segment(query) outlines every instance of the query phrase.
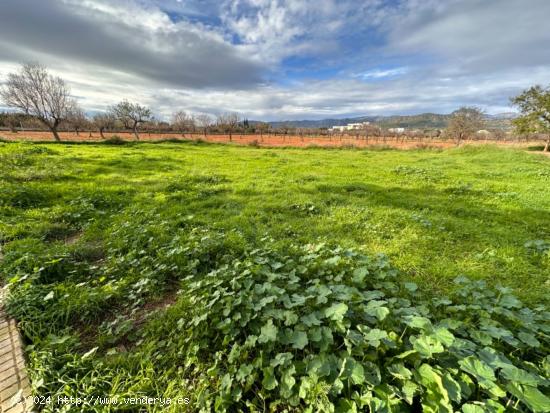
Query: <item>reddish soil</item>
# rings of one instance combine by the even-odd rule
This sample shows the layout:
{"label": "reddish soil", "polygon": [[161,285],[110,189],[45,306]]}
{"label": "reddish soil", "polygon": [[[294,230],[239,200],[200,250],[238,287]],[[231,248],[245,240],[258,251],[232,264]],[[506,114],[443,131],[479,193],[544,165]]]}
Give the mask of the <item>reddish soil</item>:
{"label": "reddish soil", "polygon": [[[420,139],[414,139],[387,137],[368,137],[370,138],[351,136],[297,136],[277,134],[261,135],[249,135],[233,134],[231,138],[227,135],[208,135],[198,134],[156,133],[140,132],[140,141],[154,141],[170,139],[183,140],[201,140],[210,142],[229,143],[244,145],[254,145],[270,147],[284,146],[293,147],[360,147],[385,146],[394,148],[407,149],[433,147],[442,148],[453,147],[457,144],[452,141],[426,138]],[[54,141],[51,133],[44,131],[24,131],[16,133],[5,131],[0,131],[0,138],[9,140],[32,141],[36,142],[47,141]],[[59,132],[62,141],[82,142],[87,141],[91,142],[103,140],[98,132],[82,132],[78,135],[73,132]],[[463,141],[463,144],[496,144],[511,147],[523,147],[531,145],[540,145],[541,142],[476,140],[474,141]],[[105,133],[106,138],[117,136],[128,141],[135,141],[133,133],[123,132],[116,133]]]}

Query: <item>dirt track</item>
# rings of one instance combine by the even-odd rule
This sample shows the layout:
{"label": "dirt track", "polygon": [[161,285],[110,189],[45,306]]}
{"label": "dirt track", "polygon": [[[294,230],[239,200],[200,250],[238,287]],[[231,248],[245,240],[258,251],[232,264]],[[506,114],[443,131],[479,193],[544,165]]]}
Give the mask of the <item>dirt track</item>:
{"label": "dirt track", "polygon": [[[332,136],[302,136],[277,134],[259,135],[247,135],[233,134],[230,139],[229,135],[208,135],[198,134],[154,133],[140,132],[140,141],[156,141],[169,139],[186,140],[195,140],[199,139],[210,142],[229,143],[244,145],[253,145],[273,147],[281,146],[298,147],[309,147],[313,146],[326,147],[356,147],[385,146],[404,149],[410,149],[426,147],[436,147],[443,148],[457,146],[454,141],[425,138],[421,139],[406,139],[390,137],[380,137]],[[44,141],[54,141],[51,133],[44,131],[24,131],[16,133],[5,131],[0,131],[0,138],[10,140],[33,141],[37,142]],[[90,142],[103,140],[98,132],[82,132],[78,135],[73,132],[59,132],[62,141],[90,141]],[[465,144],[496,144],[511,147],[523,147],[531,145],[540,145],[540,142],[476,140],[474,141],[464,141]],[[135,139],[132,133],[124,132],[104,133],[106,138],[117,136],[125,140],[134,141]]]}

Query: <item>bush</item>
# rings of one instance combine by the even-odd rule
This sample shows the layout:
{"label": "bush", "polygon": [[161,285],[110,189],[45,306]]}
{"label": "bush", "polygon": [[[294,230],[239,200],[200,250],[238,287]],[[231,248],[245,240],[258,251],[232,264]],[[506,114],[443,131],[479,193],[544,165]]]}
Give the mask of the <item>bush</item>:
{"label": "bush", "polygon": [[304,248],[295,247],[286,254],[267,248],[250,252],[246,257],[222,266],[201,279],[189,278],[183,297],[189,305],[180,314],[176,330],[163,331],[169,323],[159,323],[160,327],[149,332],[151,337],[165,337],[165,347],[151,355],[161,363],[186,365],[186,377],[194,377],[202,408],[206,410],[227,411],[261,410],[261,405],[273,410],[308,411],[312,412],[401,411],[452,412],[504,411],[505,406],[515,405],[516,411],[547,411],[550,401],[543,393],[548,390],[550,361],[548,354],[549,313],[542,308],[527,309],[503,287],[493,291],[483,283],[458,278],[459,290],[454,296],[431,299],[418,292],[416,284],[399,281],[395,272],[384,257],[371,258],[349,250],[310,245]]}
{"label": "bush", "polygon": [[[15,275],[10,283],[7,310],[20,321],[21,332],[33,343],[27,348],[31,375],[41,396],[123,396],[139,394],[155,397],[173,395],[184,390],[193,396],[193,411],[203,411],[388,412],[392,411],[463,412],[547,411],[550,364],[549,348],[550,316],[543,306],[528,309],[505,288],[489,289],[484,283],[457,277],[457,292],[448,297],[431,297],[420,291],[414,283],[402,281],[384,256],[370,257],[355,251],[321,245],[275,247],[277,243],[264,239],[248,249],[240,235],[194,227],[188,219],[176,230],[168,221],[155,220],[155,215],[132,210],[129,215],[140,218],[131,226],[124,215],[110,230],[105,267],[101,271],[93,265],[75,263],[70,255],[44,256],[40,244],[28,246],[23,257],[8,250],[2,267]],[[166,311],[152,312],[150,297],[173,287],[179,281],[178,302]],[[154,314],[144,325],[142,308]],[[48,405],[43,411],[57,411],[58,405]],[[33,266],[33,256],[43,267]]]}
{"label": "bush", "polygon": [[104,140],[103,143],[109,145],[124,145],[129,143],[117,135],[115,135],[111,137]]}

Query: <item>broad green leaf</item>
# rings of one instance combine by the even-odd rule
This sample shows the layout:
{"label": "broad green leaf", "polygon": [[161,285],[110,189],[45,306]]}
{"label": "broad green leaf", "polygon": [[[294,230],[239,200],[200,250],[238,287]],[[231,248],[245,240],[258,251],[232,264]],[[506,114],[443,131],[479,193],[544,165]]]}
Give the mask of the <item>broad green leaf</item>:
{"label": "broad green leaf", "polygon": [[321,325],[321,321],[317,317],[315,313],[311,313],[307,315],[302,317],[301,317],[300,321],[309,327],[313,326],[317,326]]}
{"label": "broad green leaf", "polygon": [[485,382],[495,382],[496,379],[492,368],[484,362],[473,356],[470,356],[464,359],[459,360],[459,364],[462,370],[470,374],[476,378],[480,383]]}
{"label": "broad green leaf", "polygon": [[522,386],[523,390],[524,402],[535,412],[550,412],[550,398],[539,391],[536,387],[528,386]]}
{"label": "broad green leaf", "polygon": [[404,384],[401,390],[403,397],[410,405],[413,403],[413,399],[418,390],[419,386],[415,383],[413,381],[407,380]]}
{"label": "broad green leaf", "polygon": [[504,307],[509,308],[514,308],[521,307],[521,303],[517,298],[512,295],[510,295],[506,294],[501,297],[499,301],[499,304]]}
{"label": "broad green leaf", "polygon": [[379,367],[375,364],[369,361],[366,361],[362,363],[363,365],[365,378],[365,382],[373,386],[380,384],[381,380],[381,375]]}
{"label": "broad green leaf", "polygon": [[448,393],[443,383],[442,378],[438,372],[433,369],[430,365],[426,364],[422,364],[417,371],[420,376],[420,380],[423,386],[437,392],[443,400],[448,401],[449,397]]}
{"label": "broad green leaf", "polygon": [[324,313],[325,317],[330,319],[334,321],[341,321],[346,313],[348,309],[347,305],[343,303],[336,303],[330,307],[326,308]]}
{"label": "broad green leaf", "polygon": [[486,399],[483,402],[485,409],[490,413],[505,413],[506,409],[503,405],[498,402],[494,400],[490,400]]}
{"label": "broad green leaf", "polygon": [[239,368],[239,369],[236,375],[236,379],[242,382],[246,380],[250,375],[254,369],[254,366],[249,364],[242,364]]}
{"label": "broad green leaf", "polygon": [[344,361],[342,368],[341,378],[345,379],[349,379],[353,384],[362,384],[365,379],[364,369],[362,365],[352,358],[348,356]]}
{"label": "broad green leaf", "polygon": [[388,372],[393,376],[399,379],[404,380],[410,379],[412,376],[412,372],[408,369],[405,367],[403,363],[396,363],[387,367]]}
{"label": "broad green leaf", "polygon": [[276,388],[278,384],[278,382],[275,376],[273,367],[267,367],[262,370],[263,371],[263,375],[262,386],[267,390],[272,390]]}
{"label": "broad green leaf", "polygon": [[416,283],[410,282],[405,282],[403,285],[408,291],[413,292],[417,291],[418,287]]}
{"label": "broad green leaf", "polygon": [[454,336],[450,331],[445,328],[440,327],[435,329],[431,336],[441,342],[444,346],[449,347],[453,344],[454,340]]}
{"label": "broad green leaf", "polygon": [[355,384],[362,384],[365,380],[364,368],[363,367],[360,363],[355,363],[355,364],[352,371],[350,376],[350,380]]}
{"label": "broad green leaf", "polygon": [[405,322],[409,327],[424,330],[428,329],[432,327],[432,323],[431,322],[428,318],[420,316],[406,316],[404,319]]}
{"label": "broad green leaf", "polygon": [[[430,336],[421,336],[414,339],[413,347],[418,353],[424,357],[430,358],[434,353],[440,353],[444,351],[444,347],[439,341],[434,338]],[[413,337],[411,337],[412,342]]]}
{"label": "broad green leaf", "polygon": [[314,357],[308,364],[307,371],[310,376],[313,375],[319,377],[329,376],[332,372],[332,368],[330,360],[324,355],[320,355]]}
{"label": "broad green leaf", "polygon": [[353,272],[353,276],[352,281],[357,284],[361,284],[362,285],[366,276],[368,275],[369,271],[367,267],[362,267],[355,269]]}
{"label": "broad green leaf", "polygon": [[264,343],[272,341],[276,341],[277,337],[278,330],[276,326],[274,325],[272,320],[271,319],[267,321],[267,322],[261,329],[261,333],[259,337],[258,338],[258,342],[260,343]]}
{"label": "broad green leaf", "polygon": [[389,313],[390,315],[390,310],[386,307],[376,307],[378,308],[374,309],[374,313],[377,319],[380,321],[384,320]]}
{"label": "broad green leaf", "polygon": [[485,413],[488,411],[484,409],[483,405],[479,404],[478,404],[469,403],[462,406],[462,412],[465,413]]}
{"label": "broad green leaf", "polygon": [[458,361],[462,370],[472,375],[478,381],[479,385],[487,390],[493,397],[504,397],[506,393],[497,385],[493,370],[484,362],[473,356],[470,356],[464,359]]}
{"label": "broad green leaf", "polygon": [[518,384],[522,384],[536,386],[542,382],[538,377],[524,370],[518,368],[512,365],[507,365],[502,368],[501,372],[502,376],[513,383]]}
{"label": "broad green leaf", "polygon": [[310,341],[314,342],[318,342],[322,340],[323,336],[322,331],[322,329],[318,327],[313,327],[315,328],[311,328],[308,330],[308,334]]}
{"label": "broad green leaf", "polygon": [[492,337],[487,333],[483,331],[477,330],[475,330],[470,333],[470,337],[474,340],[483,345],[491,345],[493,341]]}
{"label": "broad green leaf", "polygon": [[281,384],[280,388],[281,396],[289,399],[292,395],[292,389],[296,382],[294,377],[295,371],[295,367],[291,365],[288,369],[284,370],[284,371],[281,377]]}
{"label": "broad green leaf", "polygon": [[455,402],[458,403],[462,400],[461,387],[459,383],[447,372],[442,375],[443,384],[448,393],[450,399]]}
{"label": "broad green leaf", "polygon": [[521,332],[518,334],[518,338],[523,342],[528,345],[532,347],[540,347],[540,342],[534,335],[527,333]]}
{"label": "broad green leaf", "polygon": [[370,346],[374,347],[378,347],[380,345],[380,341],[383,339],[388,337],[388,335],[386,331],[378,329],[374,328],[376,329],[371,329],[366,333],[363,334],[363,336]]}
{"label": "broad green leaf", "polygon": [[335,413],[357,413],[357,408],[356,404],[353,400],[341,399],[338,403],[335,410]]}
{"label": "broad green leaf", "polygon": [[417,354],[417,351],[415,350],[409,350],[395,356],[394,357],[398,359],[403,359],[408,357],[414,354]]}
{"label": "broad green leaf", "polygon": [[279,353],[271,360],[270,364],[272,367],[276,367],[280,365],[285,365],[293,359],[293,355],[292,354],[287,352],[288,353]]}
{"label": "broad green leaf", "polygon": [[513,383],[509,383],[506,388],[509,391],[534,412],[545,412],[545,413],[550,411],[550,399],[545,395],[539,391],[536,387],[528,386],[524,386],[517,384]]}
{"label": "broad green leaf", "polygon": [[298,320],[298,315],[293,311],[285,311],[284,314],[285,320],[284,322],[285,326],[290,326],[296,324]]}
{"label": "broad green leaf", "polygon": [[512,333],[508,330],[494,326],[490,325],[488,326],[483,326],[482,329],[488,334],[497,339],[501,339],[507,337],[513,337]]}
{"label": "broad green leaf", "polygon": [[512,362],[503,355],[495,350],[489,347],[485,347],[485,348],[479,351],[478,354],[479,358],[494,369],[501,368],[505,368],[512,365]]}
{"label": "broad green leaf", "polygon": [[307,333],[306,333],[302,331],[294,330],[290,338],[290,340],[292,344],[292,348],[299,349],[303,349],[308,343],[308,338]]}

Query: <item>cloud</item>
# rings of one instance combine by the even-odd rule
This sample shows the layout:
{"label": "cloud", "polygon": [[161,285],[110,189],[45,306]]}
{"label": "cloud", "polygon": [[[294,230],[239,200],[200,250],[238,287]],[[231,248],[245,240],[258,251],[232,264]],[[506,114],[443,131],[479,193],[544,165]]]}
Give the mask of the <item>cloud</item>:
{"label": "cloud", "polygon": [[508,109],[509,97],[536,83],[547,84],[550,78],[550,33],[545,27],[550,5],[547,0],[530,0],[528,4],[515,0],[271,0],[3,0],[0,18],[0,79],[23,61],[40,61],[71,84],[73,93],[88,111],[97,111],[126,98],[151,106],[161,118],[178,109],[215,114],[226,111],[238,111],[248,118],[271,120],[427,112],[449,112],[462,105],[479,105],[491,114]]}
{"label": "cloud", "polygon": [[240,48],[230,44],[217,32],[184,21],[176,23],[172,22],[167,15],[155,8],[139,7],[136,3],[128,1],[115,2],[115,6],[103,1],[8,0],[3,0],[0,29],[0,49],[2,60],[46,60],[45,64],[58,65],[60,61],[80,66],[85,65],[98,66],[132,74],[154,82],[160,82],[176,87],[203,88],[207,87],[246,88],[262,82],[262,66],[246,55]]}
{"label": "cloud", "polygon": [[484,72],[505,68],[528,67],[550,64],[550,54],[547,50],[550,40],[550,30],[546,30],[550,13],[550,3],[546,0],[531,0],[527,2],[514,0],[453,0],[437,2],[429,1],[409,0],[388,19],[389,35],[389,47],[399,52],[428,54],[453,65],[454,71]]}
{"label": "cloud", "polygon": [[399,68],[387,69],[375,69],[361,73],[357,76],[365,79],[380,79],[398,76],[407,73],[408,69],[407,67],[397,67]]}

